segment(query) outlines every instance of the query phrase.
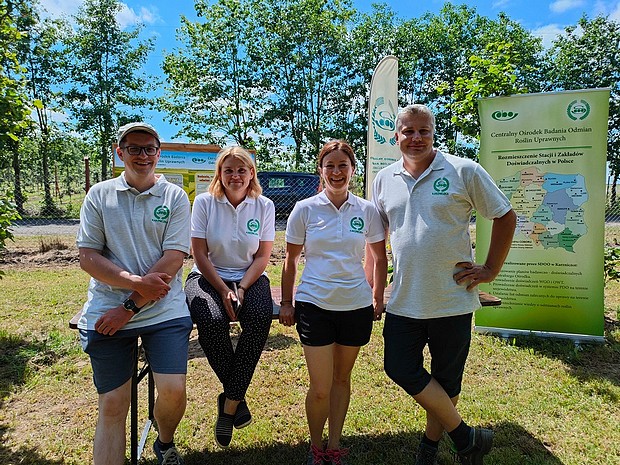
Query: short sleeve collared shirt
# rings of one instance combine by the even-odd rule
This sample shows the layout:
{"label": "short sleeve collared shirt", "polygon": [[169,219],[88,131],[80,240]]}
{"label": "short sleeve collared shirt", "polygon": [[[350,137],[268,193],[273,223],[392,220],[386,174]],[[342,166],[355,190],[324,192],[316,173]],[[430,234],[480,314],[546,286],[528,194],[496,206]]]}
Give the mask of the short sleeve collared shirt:
{"label": "short sleeve collared shirt", "polygon": [[[78,248],[89,248],[101,251],[102,255],[126,271],[143,277],[163,255],[164,250],[177,250],[187,254],[190,248],[189,230],[190,206],[186,193],[179,187],[166,181],[164,176],[159,176],[154,186],[144,192],[139,192],[127,183],[123,172],[119,177],[95,184],[90,190],[83,202],[80,215],[80,226],[76,240]],[[165,298],[145,307],[126,324],[124,330],[155,324],[172,319],[189,316],[182,285],[182,269],[177,274],[170,283],[171,289]],[[131,290],[113,287],[91,277],[88,292],[88,296],[78,328],[92,330],[97,319],[108,310],[119,305],[131,294]]]}
{"label": "short sleeve collared shirt", "polygon": [[[199,194],[195,199],[192,210],[191,231],[191,237],[196,238],[206,239],[208,247],[208,257],[221,278],[228,281],[238,281],[242,279],[246,271],[252,263],[261,241],[273,241],[275,237],[275,210],[273,202],[262,195],[256,198],[247,197],[235,209],[225,196],[218,198],[209,193]],[[200,272],[195,264],[192,271]]]}
{"label": "short sleeve collared shirt", "polygon": [[453,278],[457,262],[474,261],[469,231],[470,216],[474,208],[479,216],[491,219],[503,216],[512,208],[509,201],[482,166],[473,161],[437,151],[429,168],[416,180],[405,170],[402,159],[383,169],[378,173],[373,184],[373,200],[389,232],[394,266],[393,291],[386,311],[399,315],[416,318],[433,318],[470,313],[479,307],[478,291],[467,291],[465,286],[458,286]]}
{"label": "short sleeve collared shirt", "polygon": [[362,264],[366,242],[373,243],[384,240],[384,229],[378,213],[373,204],[350,193],[346,202],[337,210],[323,191],[312,197],[298,202],[289,217],[286,232],[286,242],[298,245],[304,245],[305,265],[295,297],[296,300],[312,303],[326,310],[352,310],[372,305],[372,290],[366,280]]}

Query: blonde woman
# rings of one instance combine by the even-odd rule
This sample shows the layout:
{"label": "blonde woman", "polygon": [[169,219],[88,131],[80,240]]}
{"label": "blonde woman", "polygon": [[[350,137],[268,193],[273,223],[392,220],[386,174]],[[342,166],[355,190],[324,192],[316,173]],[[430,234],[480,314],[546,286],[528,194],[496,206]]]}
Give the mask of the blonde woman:
{"label": "blonde woman", "polygon": [[[273,309],[269,280],[264,272],[269,260],[275,236],[275,211],[273,202],[260,194],[262,190],[257,178],[255,165],[249,153],[241,147],[227,147],[220,152],[216,160],[215,173],[208,192],[197,196],[193,205],[191,220],[191,242],[195,264],[186,281],[185,289],[192,318],[198,329],[200,344],[211,366],[222,384],[223,391],[217,398],[218,416],[215,427],[215,442],[221,447],[229,447],[234,428],[243,428],[251,423],[252,417],[245,400],[245,396],[269,333]],[[241,332],[235,349],[230,338],[229,322],[239,320]]]}

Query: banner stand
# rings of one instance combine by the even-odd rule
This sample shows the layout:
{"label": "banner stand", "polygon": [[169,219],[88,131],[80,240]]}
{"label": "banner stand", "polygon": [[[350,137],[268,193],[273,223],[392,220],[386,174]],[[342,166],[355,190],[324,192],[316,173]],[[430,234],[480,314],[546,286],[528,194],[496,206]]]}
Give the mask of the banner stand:
{"label": "banner stand", "polygon": [[592,336],[580,334],[575,334],[556,332],[536,331],[487,327],[475,325],[474,330],[477,333],[487,335],[494,335],[503,338],[517,337],[518,336],[525,337],[530,336],[548,338],[570,339],[577,345],[584,343],[604,343],[606,339],[602,336]]}

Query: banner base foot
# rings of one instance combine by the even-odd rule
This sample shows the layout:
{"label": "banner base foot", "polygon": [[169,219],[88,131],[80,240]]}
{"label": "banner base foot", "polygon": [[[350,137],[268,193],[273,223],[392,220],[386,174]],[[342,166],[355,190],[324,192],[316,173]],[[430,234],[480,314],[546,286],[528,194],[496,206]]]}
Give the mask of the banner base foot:
{"label": "banner base foot", "polygon": [[555,338],[570,339],[577,345],[581,343],[604,343],[606,339],[602,336],[586,335],[578,334],[554,332],[500,328],[478,326],[474,326],[474,332],[482,334],[490,334],[505,338],[517,336],[531,336],[551,338]]}

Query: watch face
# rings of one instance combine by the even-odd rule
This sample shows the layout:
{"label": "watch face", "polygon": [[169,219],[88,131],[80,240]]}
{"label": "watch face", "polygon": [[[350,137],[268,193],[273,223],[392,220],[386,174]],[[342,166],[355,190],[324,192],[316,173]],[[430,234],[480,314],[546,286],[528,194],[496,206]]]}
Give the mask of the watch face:
{"label": "watch face", "polygon": [[123,304],[124,308],[133,312],[136,313],[139,309],[135,303],[132,299],[127,299]]}

